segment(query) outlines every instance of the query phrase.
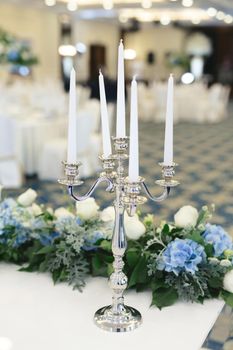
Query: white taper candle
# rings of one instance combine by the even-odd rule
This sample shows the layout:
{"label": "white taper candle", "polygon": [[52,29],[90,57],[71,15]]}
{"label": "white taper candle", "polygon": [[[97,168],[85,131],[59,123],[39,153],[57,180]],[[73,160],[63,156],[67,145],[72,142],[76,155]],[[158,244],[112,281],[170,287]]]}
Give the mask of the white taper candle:
{"label": "white taper candle", "polygon": [[164,146],[164,165],[169,166],[171,166],[173,162],[173,96],[174,84],[173,75],[171,74],[168,80],[167,104],[166,115],[165,137]]}
{"label": "white taper candle", "polygon": [[104,79],[102,74],[100,70],[99,75],[99,85],[100,95],[101,115],[102,134],[103,150],[103,154],[104,158],[105,158],[109,157],[112,153],[111,142],[109,126],[108,112],[107,107],[106,96],[105,92]]}
{"label": "white taper candle", "polygon": [[125,88],[124,67],[124,48],[122,40],[121,39],[120,44],[118,50],[118,68],[117,89],[117,111],[116,132],[116,136],[119,137],[125,137]]}
{"label": "white taper candle", "polygon": [[135,77],[134,77],[131,84],[131,96],[130,117],[130,138],[129,159],[129,181],[132,182],[136,182],[138,181],[139,173],[139,154],[138,133],[138,102],[137,87],[137,83]]}
{"label": "white taper candle", "polygon": [[73,67],[70,74],[70,81],[69,102],[69,112],[68,133],[68,143],[67,158],[67,163],[72,164],[76,163],[77,159],[77,128],[76,107],[76,73]]}

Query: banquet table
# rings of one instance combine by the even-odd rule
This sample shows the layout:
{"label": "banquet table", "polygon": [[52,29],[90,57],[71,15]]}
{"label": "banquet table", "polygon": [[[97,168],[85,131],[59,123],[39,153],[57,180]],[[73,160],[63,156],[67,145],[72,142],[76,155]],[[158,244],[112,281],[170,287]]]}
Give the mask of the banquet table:
{"label": "banquet table", "polygon": [[24,173],[31,175],[37,173],[39,165],[39,159],[42,147],[46,141],[63,136],[66,129],[66,119],[61,117],[57,118],[44,118],[43,115],[38,114],[38,115],[31,113],[32,118],[21,118],[14,116],[0,116],[0,127],[2,135],[0,142],[0,157],[15,157],[21,166]]}
{"label": "banquet table", "polygon": [[126,292],[126,303],[139,309],[143,316],[143,323],[141,327],[134,331],[126,333],[109,333],[98,328],[93,323],[93,315],[96,310],[110,302],[111,298],[111,292],[108,287],[106,279],[102,278],[89,278],[82,294],[74,290],[65,284],[59,284],[54,287],[50,275],[44,274],[18,272],[18,266],[0,263],[0,350],[75,350],[79,349],[87,350],[91,349],[112,350],[127,349],[141,350],[143,345],[149,349],[166,350],[199,350],[221,311],[225,303],[218,300],[208,301],[201,305],[180,302],[173,306],[166,308],[161,311],[154,307],[150,308],[150,292],[137,293],[133,291]]}

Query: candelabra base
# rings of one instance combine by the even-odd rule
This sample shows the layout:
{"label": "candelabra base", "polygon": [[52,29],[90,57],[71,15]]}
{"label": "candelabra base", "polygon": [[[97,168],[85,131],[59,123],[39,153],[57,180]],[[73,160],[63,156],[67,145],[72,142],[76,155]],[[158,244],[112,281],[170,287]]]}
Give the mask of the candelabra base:
{"label": "candelabra base", "polygon": [[95,314],[94,319],[94,323],[100,328],[107,331],[112,332],[126,332],[131,331],[137,328],[141,325],[142,321],[142,317],[139,311],[129,306],[125,306],[121,313],[114,314],[112,310],[112,305],[106,306],[98,310]]}

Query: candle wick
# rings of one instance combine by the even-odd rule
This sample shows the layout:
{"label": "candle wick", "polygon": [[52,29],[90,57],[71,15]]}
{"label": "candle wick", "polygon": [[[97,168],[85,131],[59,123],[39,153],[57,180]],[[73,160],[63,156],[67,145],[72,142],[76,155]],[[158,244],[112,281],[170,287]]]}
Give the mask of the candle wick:
{"label": "candle wick", "polygon": [[123,39],[121,37],[120,42],[120,44],[123,44]]}
{"label": "candle wick", "polygon": [[99,74],[102,75],[102,72],[100,68],[99,70]]}
{"label": "candle wick", "polygon": [[136,81],[137,75],[136,73],[133,77],[133,80]]}
{"label": "candle wick", "polygon": [[174,76],[173,73],[170,73],[170,77],[174,78],[172,77]]}

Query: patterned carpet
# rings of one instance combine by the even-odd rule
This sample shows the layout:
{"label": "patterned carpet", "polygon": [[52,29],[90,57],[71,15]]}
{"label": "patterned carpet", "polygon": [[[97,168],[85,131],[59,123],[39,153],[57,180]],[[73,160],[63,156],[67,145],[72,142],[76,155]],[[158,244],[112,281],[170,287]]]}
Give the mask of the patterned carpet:
{"label": "patterned carpet", "polygon": [[[182,206],[186,204],[190,204],[200,208],[202,205],[216,203],[216,213],[214,217],[214,222],[223,225],[226,230],[233,234],[233,227],[232,223],[233,211],[233,166],[233,143],[232,139],[233,131],[233,103],[229,109],[229,118],[218,124],[205,125],[186,123],[181,123],[175,126],[174,135],[174,159],[179,165],[176,169],[176,178],[180,181],[180,185],[173,190],[170,197],[165,201],[159,204],[148,201],[145,205],[141,207],[142,212],[151,212],[155,213],[159,220],[163,218],[171,219],[176,211]],[[163,149],[164,127],[162,124],[144,123],[140,122],[140,175],[145,177],[153,194],[159,194],[160,188],[154,184],[155,180],[160,178],[160,168],[157,163],[163,159]],[[38,191],[40,202],[47,203],[53,206],[66,205],[70,205],[70,199],[66,194],[64,188],[55,182],[38,182],[36,178],[32,178],[27,180],[24,187],[26,188],[30,186]],[[102,187],[96,193],[96,198],[102,207],[111,204],[113,198],[111,194],[105,192]],[[85,183],[81,189],[84,193],[87,188],[92,184],[93,178],[85,179]],[[23,190],[18,191],[8,191],[9,194],[15,195]]]}
{"label": "patterned carpet", "polygon": [[[233,235],[233,227],[232,223],[233,211],[233,105],[229,106],[229,117],[225,120],[218,124],[206,125],[186,123],[181,123],[175,126],[174,135],[174,159],[179,165],[177,171],[176,178],[181,182],[180,186],[174,189],[169,199],[159,205],[149,201],[141,208],[142,212],[146,212],[155,213],[158,219],[171,219],[176,211],[182,206],[186,204],[190,204],[199,208],[203,205],[208,204],[215,203],[216,207],[216,214],[213,221],[218,224],[223,225],[225,229]],[[140,122],[140,175],[145,177],[150,187],[152,193],[159,194],[159,189],[153,182],[160,177],[160,169],[157,163],[162,160],[163,150],[164,126],[159,124]],[[25,188],[30,186],[38,191],[40,202],[47,203],[53,206],[70,205],[70,200],[64,191],[64,188],[54,182],[39,182],[35,177],[27,180]],[[214,350],[233,350],[233,342],[223,345],[229,335],[229,329],[231,313],[227,307],[220,316],[203,347]],[[113,199],[111,194],[106,193],[101,190],[97,190],[96,197],[102,207],[109,205]],[[87,179],[82,189],[83,193],[92,184],[93,179]],[[8,191],[7,194],[16,195],[22,191]]]}

